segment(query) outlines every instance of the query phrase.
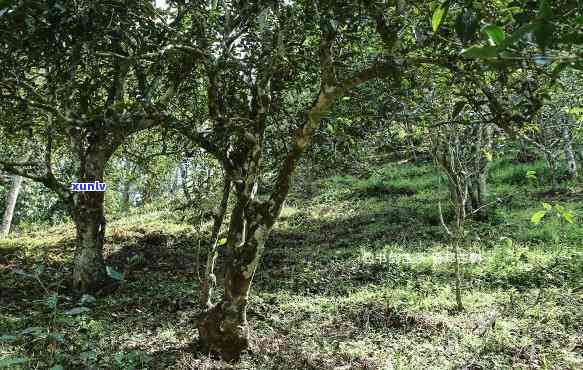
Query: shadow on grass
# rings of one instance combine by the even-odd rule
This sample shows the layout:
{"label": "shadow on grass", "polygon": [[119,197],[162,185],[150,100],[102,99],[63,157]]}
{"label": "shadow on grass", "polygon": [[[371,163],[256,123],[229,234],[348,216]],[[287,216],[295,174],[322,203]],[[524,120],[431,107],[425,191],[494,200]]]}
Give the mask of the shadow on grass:
{"label": "shadow on grass", "polygon": [[[199,313],[198,298],[197,262],[203,263],[208,245],[203,242],[198,250],[198,240],[191,234],[172,235],[157,230],[136,236],[113,235],[108,239],[106,263],[124,274],[124,281],[118,289],[106,297],[100,297],[89,313],[77,316],[66,317],[54,328],[64,335],[66,345],[59,347],[66,368],[100,367],[105,368],[132,368],[131,350],[138,349],[147,353],[151,359],[147,366],[157,368],[228,368],[226,364],[212,359],[197,349],[196,319]],[[358,262],[359,245],[366,244],[380,247],[390,243],[402,243],[413,251],[423,252],[442,235],[439,225],[418,226],[425,216],[414,209],[392,208],[385,212],[359,215],[345,219],[326,220],[304,217],[310,231],[275,229],[268,241],[262,263],[257,274],[254,289],[266,294],[284,292],[291,296],[322,295],[336,298],[364,289],[370,285],[398,288],[416,286],[417,282],[430,281],[436,286],[450,285],[453,280],[450,271],[395,263],[364,265]],[[3,316],[16,318],[7,325],[7,332],[20,332],[27,327],[47,327],[51,311],[37,301],[46,295],[36,281],[13,276],[12,269],[4,267],[1,272],[2,282],[0,300]],[[466,281],[486,289],[544,287],[553,287],[582,278],[571,265],[560,264],[556,266],[502,274],[492,271],[468,274]],[[325,359],[303,354],[302,349],[290,343],[291,338],[276,331],[269,335],[263,335],[253,353],[246,358],[269,354],[270,360],[261,360],[264,365],[276,359],[280,366],[291,368],[324,368],[343,364],[340,359]],[[422,324],[420,319],[379,307],[365,306],[354,319],[358,328],[385,330],[414,330]],[[2,256],[3,266],[30,271],[37,259],[27,254],[21,256],[15,249]],[[18,350],[35,359],[41,367],[53,365],[42,350],[46,343],[19,345]],[[65,289],[60,291],[60,312],[79,306],[77,297]],[[42,276],[49,290],[56,286],[56,266],[49,265]],[[98,348],[102,357],[92,362],[85,362],[79,356],[89,348]],[[46,252],[50,261],[53,254],[72,254],[71,245],[49,247]],[[268,313],[252,314],[256,309],[250,309],[250,319],[254,324],[267,323]],[[60,271],[63,279],[70,277],[70,269]],[[219,262],[216,275],[221,276],[222,266]],[[353,338],[354,334],[347,334],[346,340]],[[435,330],[442,330],[438,322]]]}

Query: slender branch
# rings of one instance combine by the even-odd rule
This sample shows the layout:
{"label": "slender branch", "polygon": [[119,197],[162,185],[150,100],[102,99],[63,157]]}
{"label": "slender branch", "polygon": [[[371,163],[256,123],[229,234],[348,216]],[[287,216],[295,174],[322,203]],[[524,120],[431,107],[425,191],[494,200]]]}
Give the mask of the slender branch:
{"label": "slender branch", "polygon": [[440,222],[442,226],[445,230],[448,236],[453,237],[453,235],[452,233],[447,226],[444,220],[441,203],[441,201],[438,201],[438,209]]}
{"label": "slender branch", "polygon": [[33,181],[41,183],[50,189],[56,192],[60,197],[66,201],[70,201],[71,194],[69,190],[69,187],[64,184],[60,183],[52,173],[48,173],[43,176],[33,174],[22,169],[24,167],[37,165],[37,162],[24,162],[20,163],[4,161],[0,160],[0,167],[3,171],[33,180]]}
{"label": "slender branch", "polygon": [[52,113],[64,122],[74,122],[74,120],[68,117],[62,112],[55,107],[55,104],[48,101],[42,96],[38,93],[36,88],[30,84],[25,81],[13,78],[8,79],[2,81],[3,85],[8,85],[8,83],[12,83],[16,86],[24,88],[28,92],[32,95],[33,101],[28,101],[28,105],[34,107],[41,109],[48,112]]}
{"label": "slender branch", "polygon": [[218,248],[220,231],[226,214],[232,185],[231,180],[225,176],[224,184],[221,203],[215,212],[212,232],[211,237],[212,246],[208,252],[204,278],[201,288],[200,302],[204,309],[208,309],[212,308],[212,296],[213,290],[216,285],[216,278],[214,272],[214,268],[218,254]]}
{"label": "slender branch", "polygon": [[[319,95],[308,112],[306,123],[297,130],[295,138],[291,144],[291,148],[279,172],[274,189],[270,197],[268,214],[273,223],[279,213],[288,193],[292,176],[298,161],[304,151],[305,147],[320,124],[322,118],[328,111],[337,98],[345,94],[350,90],[359,85],[373,79],[385,77],[399,73],[403,66],[393,61],[380,62],[333,86],[324,86]],[[321,75],[325,74],[326,66],[321,67]],[[332,61],[327,58],[321,58],[321,61]],[[320,41],[325,43],[329,41],[324,39]],[[322,47],[321,52],[327,53]]]}
{"label": "slender branch", "polygon": [[187,137],[190,141],[199,146],[214,156],[220,161],[222,162],[226,159],[223,152],[217,144],[209,139],[207,135],[211,133],[211,131],[196,131],[184,130],[180,133]]}
{"label": "slender branch", "polygon": [[124,60],[130,61],[134,61],[144,59],[151,59],[151,58],[163,56],[168,53],[174,51],[184,51],[188,52],[197,57],[205,64],[209,62],[210,57],[207,53],[202,50],[198,48],[186,45],[176,44],[171,44],[165,46],[161,49],[157,51],[143,54],[139,55],[128,55],[128,56],[118,53],[107,51],[109,52],[96,52],[95,54],[99,56],[106,57],[111,57]]}

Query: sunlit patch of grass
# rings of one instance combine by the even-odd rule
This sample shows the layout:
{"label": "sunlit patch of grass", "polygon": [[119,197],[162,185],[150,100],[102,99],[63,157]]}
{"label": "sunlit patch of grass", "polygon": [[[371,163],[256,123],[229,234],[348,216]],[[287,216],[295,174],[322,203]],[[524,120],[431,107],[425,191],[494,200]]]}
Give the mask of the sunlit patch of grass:
{"label": "sunlit patch of grass", "polygon": [[533,163],[515,163],[511,160],[505,159],[494,161],[489,171],[492,182],[496,184],[519,185],[525,185],[528,183],[526,175],[528,171],[534,171],[536,175],[541,176],[546,172],[544,160],[539,159]]}
{"label": "sunlit patch of grass", "polygon": [[283,207],[280,213],[279,220],[284,220],[288,218],[292,217],[298,213],[299,212],[297,208],[289,206],[288,207],[287,205]]}
{"label": "sunlit patch of grass", "polygon": [[[446,185],[431,165],[392,164],[373,173],[368,179],[344,176],[324,180],[315,197],[285,207],[271,237],[255,279],[248,312],[254,346],[239,364],[227,364],[197,351],[198,282],[195,271],[196,234],[191,225],[175,220],[162,208],[109,222],[107,232],[108,259],[127,275],[118,290],[97,300],[88,312],[72,316],[59,314],[54,330],[64,335],[65,342],[56,346],[58,356],[50,357],[45,342],[0,343],[0,356],[21,355],[33,359],[29,365],[45,369],[60,363],[66,368],[168,368],[331,369],[344,366],[356,368],[582,368],[583,318],[581,225],[561,225],[559,243],[548,234],[556,230],[550,221],[533,226],[529,216],[542,205],[530,185],[509,185],[501,181],[517,182],[525,169],[509,163],[494,166],[490,198],[513,193],[513,199],[497,205],[496,216],[484,223],[472,222],[467,227],[469,233],[463,246],[462,283],[465,312],[454,311],[453,247],[439,222],[436,203],[442,200],[445,222],[452,223],[454,211],[449,204]],[[37,262],[70,263],[74,230],[71,225],[0,241],[0,256],[11,266],[0,270],[2,292],[11,287],[19,292],[9,304],[0,308],[0,335],[18,333],[31,326],[48,327],[52,313],[39,300],[47,300],[41,287],[12,273],[12,267],[30,271]],[[354,196],[355,191],[379,182],[390,187],[414,187],[417,193],[411,195],[377,194]],[[60,290],[59,313],[77,306],[80,299],[71,292]],[[573,198],[563,202],[579,218],[583,209],[583,201]],[[146,261],[133,266],[126,258],[126,252],[139,253]],[[483,327],[490,312],[496,312],[495,326]],[[42,276],[50,282],[56,270],[51,267]],[[372,260],[363,259],[365,252],[374,255]],[[472,252],[479,260],[467,261]]]}

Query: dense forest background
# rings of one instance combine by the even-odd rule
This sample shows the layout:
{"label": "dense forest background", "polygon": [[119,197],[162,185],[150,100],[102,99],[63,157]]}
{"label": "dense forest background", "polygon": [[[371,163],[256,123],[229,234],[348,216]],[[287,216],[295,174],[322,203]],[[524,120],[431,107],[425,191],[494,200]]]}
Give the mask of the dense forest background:
{"label": "dense forest background", "polygon": [[[207,369],[477,369],[512,368],[574,369],[583,367],[583,183],[583,4],[580,0],[278,1],[0,0],[0,359],[0,368]],[[72,183],[107,183],[106,192],[76,192]]]}

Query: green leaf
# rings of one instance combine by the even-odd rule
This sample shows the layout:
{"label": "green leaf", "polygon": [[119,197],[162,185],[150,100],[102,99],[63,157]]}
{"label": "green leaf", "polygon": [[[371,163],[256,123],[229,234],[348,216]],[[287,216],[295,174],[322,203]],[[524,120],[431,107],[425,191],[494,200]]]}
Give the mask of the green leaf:
{"label": "green leaf", "polygon": [[46,297],[46,299],[44,300],[44,304],[50,309],[53,310],[56,308],[58,300],[57,294],[55,293],[53,293]]}
{"label": "green leaf", "polygon": [[59,333],[50,333],[48,337],[48,338],[53,340],[56,342],[63,343],[65,342],[65,338],[63,334]]}
{"label": "green leaf", "polygon": [[461,54],[463,56],[469,58],[487,59],[488,58],[497,58],[499,50],[497,47],[492,47],[488,46],[484,47],[480,46],[473,46],[463,50]]}
{"label": "green leaf", "polygon": [[432,28],[434,32],[437,32],[439,28],[442,23],[445,16],[449,8],[449,1],[446,1],[437,7],[433,13],[432,20]]}
{"label": "green leaf", "polygon": [[85,307],[78,307],[62,312],[66,315],[72,316],[84,313],[91,311],[89,308]]}
{"label": "green leaf", "polygon": [[124,364],[124,360],[125,356],[123,352],[119,352],[114,355],[114,357],[115,361],[119,364],[122,365]]}
{"label": "green leaf", "polygon": [[507,248],[512,248],[513,244],[513,240],[507,237],[501,237],[500,239],[504,244]]}
{"label": "green leaf", "polygon": [[80,304],[83,306],[85,306],[92,305],[96,303],[96,299],[94,296],[87,294],[83,294],[83,295],[80,300]]}
{"label": "green leaf", "polygon": [[29,359],[22,357],[5,357],[1,359],[0,360],[0,368],[13,366],[11,365],[23,364],[29,361]]}
{"label": "green leaf", "polygon": [[536,171],[529,170],[526,174],[526,178],[530,180],[536,180],[537,176],[536,175]]}
{"label": "green leaf", "polygon": [[20,332],[20,335],[24,335],[29,334],[33,336],[38,336],[43,334],[46,332],[46,328],[42,327],[30,327],[25,329]]}
{"label": "green leaf", "polygon": [[482,27],[482,32],[486,34],[493,45],[498,45],[502,44],[506,37],[505,31],[500,27],[495,25],[488,25],[483,28]]}
{"label": "green leaf", "polygon": [[37,275],[41,275],[45,270],[45,269],[44,265],[37,265],[34,270],[35,274]]}
{"label": "green leaf", "polygon": [[553,208],[552,207],[550,204],[546,203],[543,202],[542,204],[544,209],[548,211],[549,211]]}
{"label": "green leaf", "polygon": [[546,214],[548,212],[544,211],[539,211],[535,213],[534,213],[531,218],[531,223],[538,225],[541,221],[542,219]]}
{"label": "green leaf", "polygon": [[13,335],[3,335],[1,336],[0,337],[0,342],[13,342],[17,341],[18,337]]}
{"label": "green leaf", "polygon": [[567,68],[569,67],[569,63],[557,63],[554,67],[552,71],[552,75],[555,77],[557,76],[563,71]]}
{"label": "green leaf", "polygon": [[513,45],[520,40],[526,35],[532,32],[538,27],[538,23],[529,23],[519,29],[511,34],[510,36],[506,38],[500,46],[504,48],[508,47]]}
{"label": "green leaf", "polygon": [[64,370],[63,366],[61,365],[56,365],[52,367],[48,370]]}
{"label": "green leaf", "polygon": [[568,223],[573,224],[575,223],[574,217],[572,213],[570,212],[565,212],[564,214],[563,212],[563,217]]}
{"label": "green leaf", "polygon": [[110,266],[106,266],[106,270],[107,274],[111,279],[115,280],[120,281],[123,279],[123,275],[120,273],[116,271]]}
{"label": "green leaf", "polygon": [[31,278],[34,276],[28,273],[27,273],[20,269],[12,269],[12,272],[16,274],[17,275],[29,278]]}
{"label": "green leaf", "polygon": [[218,246],[222,246],[222,245],[226,244],[227,240],[226,238],[221,238],[223,239],[220,239],[217,243]]}

